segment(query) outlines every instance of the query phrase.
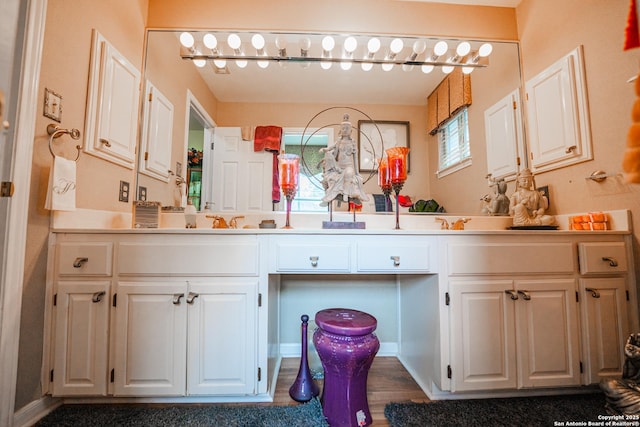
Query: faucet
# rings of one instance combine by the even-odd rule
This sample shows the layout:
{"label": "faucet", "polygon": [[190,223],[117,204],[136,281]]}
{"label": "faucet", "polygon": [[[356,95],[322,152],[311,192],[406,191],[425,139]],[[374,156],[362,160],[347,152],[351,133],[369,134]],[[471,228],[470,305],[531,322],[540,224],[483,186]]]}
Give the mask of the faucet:
{"label": "faucet", "polygon": [[207,218],[213,218],[212,228],[225,228],[223,229],[229,228],[229,227],[225,220],[222,216],[214,215],[206,215]]}
{"label": "faucet", "polygon": [[464,217],[456,220],[453,224],[451,228],[453,230],[464,230],[464,224],[472,219],[470,218],[464,218]]}
{"label": "faucet", "polygon": [[240,219],[244,219],[244,216],[235,216],[230,219],[230,223],[229,224],[230,228],[234,229],[238,228],[237,225],[237,220]]}
{"label": "faucet", "polygon": [[441,222],[441,229],[446,230],[450,229],[449,228],[449,224],[448,222],[445,218],[437,217],[436,216],[435,220]]}

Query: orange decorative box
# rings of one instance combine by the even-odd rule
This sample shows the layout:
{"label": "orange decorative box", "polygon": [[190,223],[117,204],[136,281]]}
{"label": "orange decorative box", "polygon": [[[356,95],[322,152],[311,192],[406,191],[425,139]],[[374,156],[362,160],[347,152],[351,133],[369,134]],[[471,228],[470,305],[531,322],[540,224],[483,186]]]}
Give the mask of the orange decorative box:
{"label": "orange decorative box", "polygon": [[602,212],[591,212],[589,213],[580,215],[576,215],[569,218],[569,228],[573,230],[609,230],[608,219],[607,214]]}

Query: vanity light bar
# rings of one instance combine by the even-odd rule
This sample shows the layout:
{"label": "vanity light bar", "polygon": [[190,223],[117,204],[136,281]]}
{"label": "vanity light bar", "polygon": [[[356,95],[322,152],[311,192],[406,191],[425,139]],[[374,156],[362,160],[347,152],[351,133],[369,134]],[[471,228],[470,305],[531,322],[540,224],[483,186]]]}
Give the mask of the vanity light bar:
{"label": "vanity light bar", "polygon": [[338,63],[344,69],[349,69],[352,64],[360,64],[363,70],[369,70],[374,65],[380,65],[387,71],[397,64],[407,71],[417,67],[426,73],[440,66],[445,73],[451,72],[455,67],[462,67],[464,73],[470,73],[476,68],[487,67],[492,48],[491,44],[483,42],[408,36],[399,37],[385,36],[269,32],[263,33],[236,31],[210,31],[208,32],[183,32],[180,36],[180,56],[184,59],[193,61],[196,66],[204,66],[207,61],[214,61],[215,67],[224,67],[228,61],[233,61],[243,68],[249,62],[257,62],[261,68],[266,68],[270,62],[320,63],[323,68],[328,69],[334,63]]}

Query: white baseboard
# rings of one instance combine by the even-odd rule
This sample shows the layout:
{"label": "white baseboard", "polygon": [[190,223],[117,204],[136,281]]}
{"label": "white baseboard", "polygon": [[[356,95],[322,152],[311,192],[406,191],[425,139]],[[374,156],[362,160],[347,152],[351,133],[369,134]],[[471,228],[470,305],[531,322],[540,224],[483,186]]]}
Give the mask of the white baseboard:
{"label": "white baseboard", "polygon": [[25,427],[32,426],[39,420],[51,412],[62,404],[62,400],[58,398],[53,398],[48,395],[30,403],[14,413],[13,422],[13,427]]}

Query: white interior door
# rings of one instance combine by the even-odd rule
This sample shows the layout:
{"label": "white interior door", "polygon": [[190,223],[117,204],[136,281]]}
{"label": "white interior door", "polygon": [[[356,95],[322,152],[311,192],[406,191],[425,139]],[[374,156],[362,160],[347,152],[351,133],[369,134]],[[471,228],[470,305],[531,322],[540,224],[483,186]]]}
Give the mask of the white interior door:
{"label": "white interior door", "polygon": [[265,151],[254,152],[254,142],[242,140],[240,128],[232,127],[217,127],[214,132],[213,167],[213,199],[214,203],[213,210],[221,212],[256,212],[272,210],[272,199],[271,195],[273,154]]}

